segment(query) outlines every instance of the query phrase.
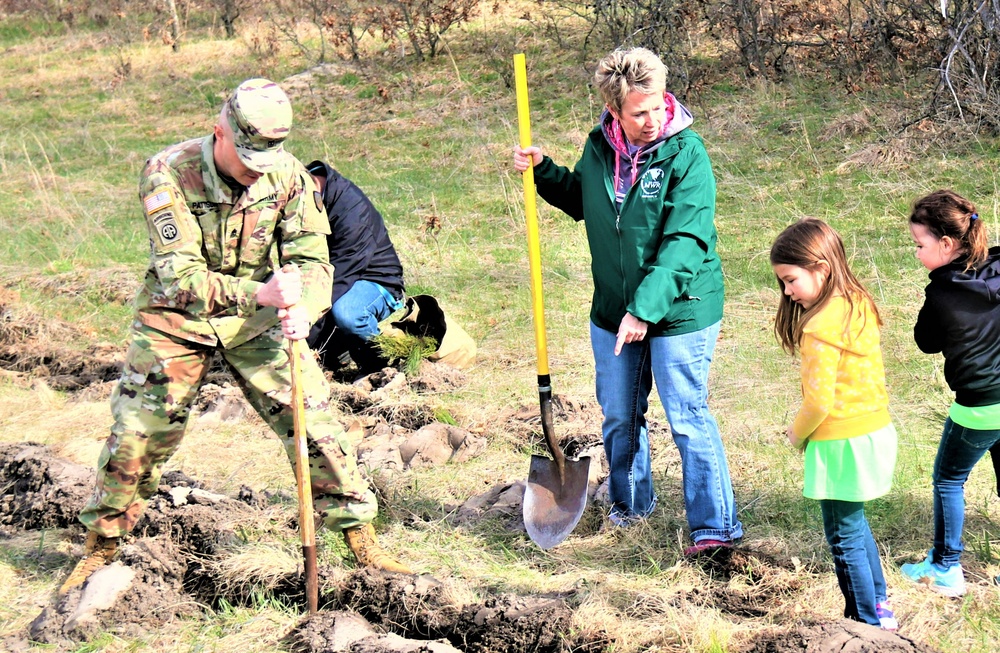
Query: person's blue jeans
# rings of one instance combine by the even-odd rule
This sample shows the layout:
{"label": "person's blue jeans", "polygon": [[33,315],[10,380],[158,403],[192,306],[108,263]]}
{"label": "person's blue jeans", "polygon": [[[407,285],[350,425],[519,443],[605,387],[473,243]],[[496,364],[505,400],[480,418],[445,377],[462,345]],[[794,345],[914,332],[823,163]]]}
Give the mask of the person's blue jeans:
{"label": "person's blue jeans", "polygon": [[876,603],[887,599],[887,588],[877,547],[864,513],[864,503],[833,500],[820,500],[825,535],[832,554],[838,583],[845,599],[844,617],[880,627],[880,621],[876,611]]}
{"label": "person's blue jeans", "polygon": [[962,537],[965,507],[964,486],[974,466],[994,444],[1000,441],[1000,430],[979,430],[967,428],[955,423],[949,417],[945,423],[933,470],[934,530],[934,544],[931,561],[946,569],[959,563],[960,554],[963,550]]}
{"label": "person's blue jeans", "polygon": [[649,337],[642,341],[624,344],[619,356],[614,355],[617,334],[591,324],[591,338],[595,361],[597,399],[604,413],[603,432],[605,451],[610,468],[609,491],[613,515],[627,519],[648,516],[656,506],[657,498],[653,486],[647,423],[648,398],[654,378],[681,460],[685,509],[692,539],[696,542],[710,539],[730,542],[743,536],[742,526],[738,519],[728,466],[717,424],[707,406],[709,369],[720,328],[720,322],[696,332],[681,335]]}
{"label": "person's blue jeans", "polygon": [[349,290],[334,303],[331,309],[331,314],[337,328],[354,336],[361,341],[366,341],[379,334],[379,322],[387,317],[401,306],[384,287],[374,282],[363,280],[359,280],[354,283]]}

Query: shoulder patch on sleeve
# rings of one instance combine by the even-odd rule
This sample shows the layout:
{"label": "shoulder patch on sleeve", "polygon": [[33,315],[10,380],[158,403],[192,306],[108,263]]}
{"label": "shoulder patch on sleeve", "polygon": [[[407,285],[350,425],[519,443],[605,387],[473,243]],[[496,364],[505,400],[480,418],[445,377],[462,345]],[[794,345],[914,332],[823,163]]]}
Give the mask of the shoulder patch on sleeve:
{"label": "shoulder patch on sleeve", "polygon": [[[292,212],[300,215],[301,230],[309,232],[328,235],[330,231],[329,222],[323,201],[322,195],[318,190],[311,176],[304,169],[299,176],[298,188],[293,189],[288,207]],[[309,199],[310,194],[313,199],[310,203]]]}
{"label": "shoulder patch on sleeve", "polygon": [[180,230],[173,212],[161,212],[150,217],[150,219],[158,237],[161,248],[171,245],[180,240]]}
{"label": "shoulder patch on sleeve", "polygon": [[175,192],[168,186],[158,186],[142,198],[144,212],[146,216],[154,253],[160,254],[172,251],[183,245],[186,240],[184,227],[178,217],[178,208],[175,204]]}

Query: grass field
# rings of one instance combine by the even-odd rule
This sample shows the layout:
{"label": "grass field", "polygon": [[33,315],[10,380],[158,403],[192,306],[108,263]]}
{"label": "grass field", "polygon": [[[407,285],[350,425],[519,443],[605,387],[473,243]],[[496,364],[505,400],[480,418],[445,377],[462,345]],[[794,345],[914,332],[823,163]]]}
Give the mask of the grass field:
{"label": "grass field", "polygon": [[[489,590],[529,593],[578,590],[577,626],[614,635],[614,651],[733,652],[760,630],[838,617],[842,607],[816,504],[801,497],[802,468],[782,437],[799,397],[798,367],[776,344],[770,330],[778,294],[766,253],[780,229],[805,214],[828,220],[843,235],[855,271],[874,293],[885,320],[883,343],[893,419],[901,437],[895,488],[868,509],[904,635],[950,653],[998,650],[1000,605],[992,579],[1000,570],[1000,506],[988,460],[976,468],[968,485],[965,567],[970,594],[952,601],[905,583],[897,565],[922,557],[931,542],[931,467],[950,396],[938,358],[920,354],[910,337],[927,275],[914,257],[905,218],[912,199],[944,186],[972,198],[994,235],[1000,214],[1000,156],[995,139],[976,135],[965,126],[923,122],[899,132],[904,117],[916,114],[930,80],[915,74],[898,88],[851,95],[811,77],[778,84],[726,75],[688,101],[712,158],[718,182],[718,226],[727,286],[726,316],[713,370],[711,403],[722,428],[748,545],[803,562],[795,593],[774,592],[768,616],[734,621],[718,610],[675,601],[677,592],[707,583],[704,571],[685,562],[679,463],[658,402],[652,402],[654,465],[661,506],[648,523],[626,535],[600,532],[600,515],[591,508],[575,535],[555,550],[540,552],[525,536],[488,525],[456,532],[446,519],[448,506],[527,473],[529,448],[498,427],[501,412],[537,401],[521,185],[509,162],[517,136],[514,92],[508,85],[511,52],[527,52],[534,141],[559,162],[571,166],[601,109],[578,51],[545,39],[539,23],[511,14],[486,16],[450,36],[446,55],[419,63],[387,50],[362,64],[336,63],[302,74],[309,64],[287,47],[269,57],[254,56],[249,35],[226,42],[207,26],[190,32],[177,54],[155,39],[124,41],[101,30],[0,19],[0,285],[19,294],[18,309],[77,327],[65,344],[81,349],[100,340],[124,346],[130,308],[109,298],[109,288],[137,281],[146,264],[147,238],[135,191],[141,162],[169,144],[208,133],[227,92],[246,77],[264,75],[283,83],[293,100],[297,120],[287,147],[302,160],[324,158],[366,190],[383,213],[404,264],[409,293],[433,293],[478,342],[479,358],[464,387],[435,399],[463,426],[483,432],[491,442],[487,454],[474,461],[392,479],[379,525],[389,549],[406,552],[406,561],[472,595]],[[588,339],[589,260],[582,227],[540,202],[544,283],[551,369],[556,393],[592,403],[593,368]],[[0,442],[38,441],[80,464],[94,465],[109,424],[107,404],[55,392],[23,375],[0,376]],[[234,608],[139,636],[109,633],[78,651],[268,651],[300,615],[292,608],[264,601],[254,608]],[[170,463],[195,478],[226,479],[220,488],[290,489],[295,485],[276,440],[256,422],[198,430]],[[70,565],[49,567],[26,553],[36,548],[65,552],[64,533],[35,533],[0,551],[0,635],[22,630],[49,599]],[[563,41],[577,48],[582,37],[569,23]],[[416,514],[422,529],[403,526]]]}

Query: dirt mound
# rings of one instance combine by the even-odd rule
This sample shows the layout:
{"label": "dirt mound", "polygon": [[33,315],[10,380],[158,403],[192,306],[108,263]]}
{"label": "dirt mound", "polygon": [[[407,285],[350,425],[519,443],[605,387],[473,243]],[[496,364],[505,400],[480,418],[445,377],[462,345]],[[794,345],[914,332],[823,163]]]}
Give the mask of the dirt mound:
{"label": "dirt mound", "polygon": [[156,538],[142,538],[134,543],[122,547],[118,561],[94,573],[82,590],[73,590],[53,605],[45,608],[29,625],[30,641],[54,645],[62,649],[75,648],[74,642],[84,641],[104,631],[113,631],[138,634],[145,630],[160,626],[178,617],[196,617],[201,609],[183,590],[183,583],[188,567],[176,544],[166,537]]}
{"label": "dirt mound", "polygon": [[773,631],[757,637],[749,647],[739,651],[742,653],[937,653],[937,649],[915,642],[905,637],[871,626],[848,620],[842,620],[830,623],[822,623],[789,631]]}
{"label": "dirt mound", "polygon": [[[601,428],[603,418],[600,406],[592,402],[579,402],[569,397],[555,394],[552,398],[553,417],[560,445],[567,456],[573,458],[583,455],[593,455],[594,447],[603,447]],[[529,404],[508,411],[500,416],[500,421],[504,423],[513,440],[520,443],[527,442],[531,443],[534,453],[547,453],[541,422],[540,408],[538,404]],[[603,460],[603,456],[594,456],[594,461]],[[593,464],[591,471],[595,473]]]}
{"label": "dirt mound", "polygon": [[[28,640],[66,650],[98,633],[109,632],[132,636],[180,617],[197,617],[203,605],[244,604],[263,589],[283,600],[303,607],[302,578],[297,557],[285,570],[273,564],[266,570],[241,570],[238,580],[226,575],[227,563],[250,545],[240,533],[251,532],[274,536],[277,544],[295,539],[292,511],[278,507],[262,508],[251,491],[240,491],[245,502],[209,491],[181,472],[166,473],[143,518],[129,537],[123,539],[115,562],[95,573],[86,583],[43,609],[24,634],[11,636],[2,642],[4,650],[26,650]],[[382,573],[363,568],[347,576],[320,565],[321,607],[334,611],[305,620],[285,639],[297,651],[424,651],[482,653],[501,650],[513,653],[532,651],[592,650],[591,643],[570,638],[573,612],[565,597],[503,594],[488,597],[482,603],[464,604],[452,600],[442,583],[432,577]],[[10,529],[34,529],[69,525],[90,493],[94,472],[53,457],[45,447],[35,444],[17,444],[0,447],[0,522]],[[78,532],[76,556],[84,533]]]}
{"label": "dirt mound", "polygon": [[228,422],[253,421],[259,419],[257,415],[239,387],[228,381],[224,381],[220,384],[206,382],[201,388],[194,406],[192,417],[199,426]]}
{"label": "dirt mound", "polygon": [[332,384],[331,399],[342,411],[364,418],[374,418],[410,431],[415,431],[426,425],[436,421],[434,410],[427,402],[419,399],[406,375],[395,368],[388,367],[371,374],[351,384]]}
{"label": "dirt mound", "polygon": [[[30,625],[30,640],[64,647],[109,629],[127,633],[157,626],[180,616],[195,616],[200,612],[199,604],[212,603],[220,596],[218,577],[211,573],[210,561],[221,553],[224,546],[238,542],[235,525],[248,520],[254,509],[238,501],[200,489],[197,483],[177,471],[165,475],[158,491],[132,536],[123,542],[117,561],[79,589],[73,590],[42,611]],[[6,483],[0,502],[0,519],[24,529],[43,528],[42,524],[69,526],[93,489],[94,472],[51,456],[46,447],[30,444],[4,446],[0,459]]]}
{"label": "dirt mound", "polygon": [[679,593],[672,598],[671,604],[677,607],[687,604],[712,607],[738,620],[765,617],[773,612],[774,607],[790,600],[801,591],[807,582],[803,575],[810,573],[794,560],[782,559],[767,553],[746,547],[708,550],[692,561],[714,580],[720,581]]}
{"label": "dirt mound", "polygon": [[484,493],[471,497],[459,506],[448,506],[449,513],[454,514],[453,523],[459,526],[467,526],[472,525],[482,520],[500,520],[506,529],[519,532],[524,532],[525,528],[523,520],[523,500],[525,489],[524,480],[511,483],[502,483],[494,485],[491,489]]}
{"label": "dirt mound", "polygon": [[[553,419],[558,423],[560,432],[565,432],[576,436],[587,442],[600,438],[602,418],[600,406],[593,402],[580,402],[570,397],[562,395],[553,395],[552,400]],[[500,419],[508,424],[511,428],[523,430],[528,429],[541,430],[541,420],[539,404],[535,403],[512,409],[501,415]]]}
{"label": "dirt mound", "polygon": [[565,599],[558,597],[502,595],[491,597],[482,603],[460,606],[451,602],[442,584],[429,576],[386,575],[366,570],[354,573],[342,590],[340,599],[343,606],[356,611],[374,624],[400,631],[406,636],[424,639],[445,639],[466,653],[537,651],[560,651],[564,636],[571,630],[572,612]]}
{"label": "dirt mound", "polygon": [[124,348],[105,343],[92,344],[81,351],[68,348],[65,343],[89,339],[88,334],[66,322],[41,315],[24,307],[17,293],[0,286],[0,369],[43,379],[53,389],[71,391],[118,378],[124,358]]}
{"label": "dirt mound", "polygon": [[76,517],[93,490],[95,475],[94,470],[52,456],[46,446],[32,443],[0,444],[0,529],[32,530],[50,528],[64,528],[76,523]]}
{"label": "dirt mound", "polygon": [[420,364],[418,373],[410,379],[410,386],[418,393],[426,395],[447,392],[464,386],[467,382],[467,378],[464,372],[445,363],[423,360]]}
{"label": "dirt mound", "polygon": [[696,558],[697,562],[707,573],[724,581],[728,581],[737,576],[744,578],[747,583],[755,585],[764,582],[774,574],[774,570],[797,571],[797,566],[793,560],[783,560],[764,552],[741,547],[729,548],[711,549]]}
{"label": "dirt mound", "polygon": [[436,639],[443,637],[454,627],[461,609],[450,600],[443,584],[432,577],[424,575],[415,577],[397,574],[384,575],[380,573],[363,569],[353,573],[342,586],[337,602],[346,609],[353,610],[378,626],[395,626],[394,630],[403,636]]}
{"label": "dirt mound", "polygon": [[334,612],[321,612],[306,619],[284,639],[286,643],[294,653],[340,653],[348,651],[355,653],[462,653],[446,642],[436,641],[410,640],[394,634],[384,634],[379,632],[361,616],[348,612],[336,611]]}

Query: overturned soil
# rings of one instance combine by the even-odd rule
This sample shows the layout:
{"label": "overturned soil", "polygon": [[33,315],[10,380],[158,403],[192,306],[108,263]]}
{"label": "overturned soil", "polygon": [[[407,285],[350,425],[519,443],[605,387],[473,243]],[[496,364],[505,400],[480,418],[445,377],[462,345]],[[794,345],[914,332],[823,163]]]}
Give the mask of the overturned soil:
{"label": "overturned soil", "polygon": [[[293,499],[261,495],[244,486],[235,497],[222,495],[179,472],[168,472],[132,535],[123,539],[114,563],[95,573],[87,583],[44,606],[26,630],[0,639],[0,650],[27,651],[40,646],[72,651],[102,632],[137,637],[181,617],[192,619],[223,604],[252,605],[263,593],[306,612],[299,556]],[[457,600],[448,585],[429,575],[403,575],[320,565],[320,612],[304,617],[282,640],[283,648],[300,653],[493,652],[593,652],[628,648],[630,644],[574,624],[575,611],[587,598],[586,586],[562,595],[531,595],[477,588],[478,602]],[[390,367],[352,384],[333,383],[333,399],[352,422],[348,426],[362,465],[386,474],[468,460],[487,450],[482,433],[439,422],[434,410],[418,396],[450,391],[465,382],[461,372],[426,361],[412,378]],[[55,457],[47,447],[31,443],[0,444],[0,541],[24,532],[63,529],[73,548],[46,561],[69,570],[81,553],[85,534],[76,517],[94,488],[95,470]],[[90,400],[106,397],[119,373],[124,350],[110,345],[92,345],[80,352],[60,344],[87,339],[70,325],[23,312],[15,294],[0,285],[0,373],[19,382],[45,384]],[[694,559],[710,580],[704,586],[677,590],[667,603],[638,600],[633,610],[662,619],[667,607],[706,606],[740,623],[772,619],[771,605],[802,593],[811,571],[762,551],[736,547]],[[847,620],[759,632],[741,653],[930,652],[934,650],[894,634]],[[563,449],[569,457],[591,457],[590,498],[599,506],[601,482],[607,474],[600,437],[600,408],[556,395],[552,402]],[[488,521],[512,532],[523,532],[524,481],[498,479],[493,488],[445,509],[455,528],[473,528]],[[200,394],[193,420],[204,422],[239,422],[258,418],[217,359]],[[512,441],[546,454],[537,404],[511,410],[498,418]],[[283,564],[249,568],[239,562],[256,547],[295,551]],[[588,512],[580,530],[600,530],[599,508]]]}
{"label": "overturned soil", "polygon": [[[88,582],[45,607],[26,632],[2,642],[4,650],[24,650],[30,641],[66,649],[101,632],[137,633],[181,616],[192,617],[223,600],[238,605],[247,603],[262,586],[282,600],[303,606],[301,570],[290,570],[282,576],[227,582],[221,571],[225,557],[236,554],[244,543],[240,525],[268,523],[275,533],[293,541],[295,534],[287,514],[275,508],[264,508],[251,491],[243,490],[240,499],[214,494],[181,473],[167,473],[133,534],[124,540],[115,562],[92,576]],[[301,652],[342,650],[387,651],[431,650],[490,651],[563,651],[589,644],[569,637],[573,612],[566,597],[521,596],[501,593],[475,604],[454,601],[434,577],[385,573],[360,569],[335,582],[336,573],[320,565],[320,603],[323,613],[301,623],[286,639],[290,649]],[[0,486],[3,490],[0,520],[7,531],[70,526],[87,497],[95,472],[53,456],[44,446],[29,443],[0,445]],[[331,642],[323,619],[335,620],[345,610],[370,633],[345,649],[342,642]],[[420,648],[433,639],[452,648]],[[83,541],[82,528],[74,537],[77,544]]]}
{"label": "overturned soil", "polygon": [[56,390],[75,391],[119,377],[125,349],[106,343],[91,344],[82,349],[72,349],[65,343],[86,341],[88,335],[69,323],[41,315],[25,308],[16,292],[0,285],[0,369],[15,379],[23,379],[28,382],[41,380]]}
{"label": "overturned soil", "polygon": [[937,650],[891,632],[884,631],[876,627],[844,619],[831,623],[822,623],[793,630],[768,633],[757,638],[749,648],[744,649],[739,653],[933,653]]}
{"label": "overturned soil", "polygon": [[[245,573],[236,581],[224,573],[227,559],[238,555],[246,543],[247,524],[285,541],[295,541],[294,520],[289,510],[271,506],[246,487],[235,498],[213,493],[180,472],[167,473],[134,533],[123,541],[115,562],[95,573],[87,583],[44,607],[25,632],[0,641],[2,650],[25,651],[34,643],[68,650],[104,631],[126,636],[155,628],[179,617],[196,618],[205,609],[225,602],[243,606],[262,590],[287,603],[304,608],[302,569]],[[389,653],[409,651],[534,652],[600,651],[613,649],[617,643],[601,635],[580,635],[573,625],[574,610],[583,598],[572,594],[546,596],[493,592],[479,603],[458,602],[443,583],[429,575],[404,575],[360,569],[346,574],[320,564],[320,611],[301,620],[282,640],[288,650],[303,653],[343,651]],[[19,531],[52,528],[75,530],[76,556],[84,534],[74,523],[76,514],[88,497],[95,471],[58,458],[40,444],[0,444],[0,538]],[[760,552],[735,548],[697,559],[710,576],[726,582],[676,595],[676,601],[711,605],[738,619],[764,616],[769,599],[780,593],[796,593],[798,585],[773,579],[787,574],[791,564]],[[934,651],[897,635],[852,622],[840,621],[761,634],[743,653],[838,652],[924,653]]]}

